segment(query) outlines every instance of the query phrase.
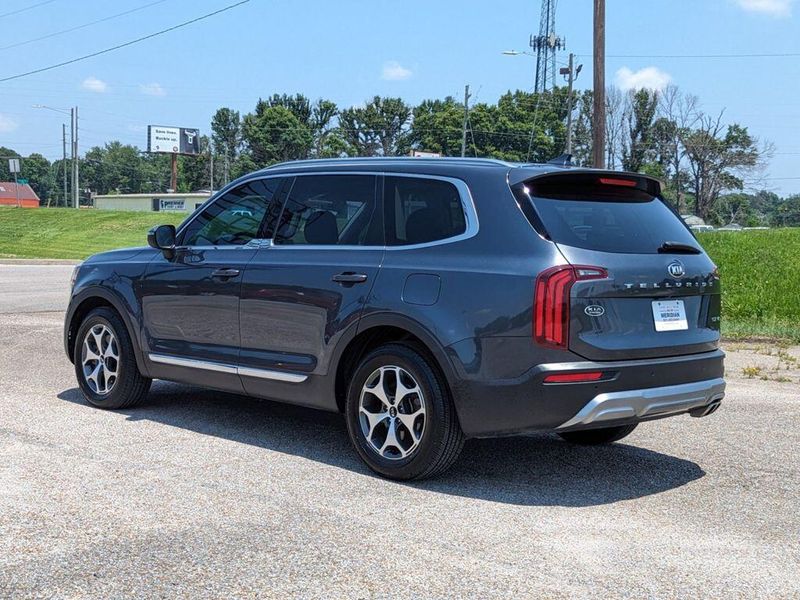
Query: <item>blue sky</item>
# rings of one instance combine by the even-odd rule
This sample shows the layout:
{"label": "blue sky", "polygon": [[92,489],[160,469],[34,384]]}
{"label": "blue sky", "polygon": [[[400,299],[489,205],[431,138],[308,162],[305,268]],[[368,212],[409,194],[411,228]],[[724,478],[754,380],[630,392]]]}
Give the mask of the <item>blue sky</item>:
{"label": "blue sky", "polygon": [[[301,92],[313,98],[324,96],[344,106],[358,104],[375,94],[400,96],[410,102],[449,95],[462,96],[465,83],[472,85],[473,101],[495,101],[506,89],[532,89],[534,60],[526,56],[502,56],[503,49],[527,50],[528,35],[538,29],[539,0],[506,0],[498,2],[395,0],[347,1],[251,0],[248,4],[161,37],[62,68],[0,84],[0,145],[12,147],[24,155],[38,150],[50,158],[59,157],[62,115],[31,105],[80,106],[82,150],[115,138],[144,148],[147,123],[195,126],[208,133],[211,114],[222,105],[249,112],[258,98],[276,92]],[[726,120],[745,123],[757,137],[776,144],[767,184],[778,193],[800,193],[800,152],[800,57],[704,58],[666,58],[661,55],[800,52],[800,3],[793,0],[607,0],[607,76],[610,83],[659,85],[668,81],[697,96],[709,113],[726,108]],[[8,46],[149,4],[156,0],[49,0],[4,0],[0,9],[0,22],[0,78],[27,71],[112,46],[226,6],[235,0],[163,0],[142,10],[67,34],[13,47]],[[591,86],[592,0],[559,0],[557,30],[584,65],[577,87]]]}

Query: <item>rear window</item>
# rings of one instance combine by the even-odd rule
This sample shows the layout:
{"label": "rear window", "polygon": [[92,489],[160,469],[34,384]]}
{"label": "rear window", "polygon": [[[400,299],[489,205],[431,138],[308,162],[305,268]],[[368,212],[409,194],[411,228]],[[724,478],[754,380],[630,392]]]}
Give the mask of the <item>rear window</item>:
{"label": "rear window", "polygon": [[675,213],[659,198],[651,194],[652,189],[646,180],[628,179],[587,175],[567,180],[563,177],[545,178],[541,181],[532,180],[514,187],[514,191],[523,211],[536,229],[557,243],[580,248],[616,253],[655,254],[664,242],[675,242],[698,247],[697,242]]}

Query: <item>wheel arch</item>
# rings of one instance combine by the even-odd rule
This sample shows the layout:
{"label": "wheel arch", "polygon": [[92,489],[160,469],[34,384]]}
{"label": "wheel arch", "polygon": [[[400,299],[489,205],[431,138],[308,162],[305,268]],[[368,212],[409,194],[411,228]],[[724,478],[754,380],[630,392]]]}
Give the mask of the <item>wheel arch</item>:
{"label": "wheel arch", "polygon": [[[335,365],[335,376],[334,391],[336,404],[340,412],[344,412],[348,381],[363,356],[375,348],[390,342],[406,342],[416,347],[430,360],[443,377],[449,392],[453,394],[454,371],[444,349],[429,330],[419,323],[407,317],[393,314],[378,314],[362,318],[354,335],[342,344]],[[458,403],[454,401],[457,410]]]}
{"label": "wheel arch", "polygon": [[136,362],[140,372],[146,375],[147,371],[143,359],[136,328],[133,327],[130,313],[126,310],[124,301],[106,288],[92,287],[82,291],[72,299],[65,322],[64,340],[65,350],[70,361],[74,362],[75,337],[82,322],[89,313],[96,308],[107,307],[115,311],[122,320],[133,345]]}

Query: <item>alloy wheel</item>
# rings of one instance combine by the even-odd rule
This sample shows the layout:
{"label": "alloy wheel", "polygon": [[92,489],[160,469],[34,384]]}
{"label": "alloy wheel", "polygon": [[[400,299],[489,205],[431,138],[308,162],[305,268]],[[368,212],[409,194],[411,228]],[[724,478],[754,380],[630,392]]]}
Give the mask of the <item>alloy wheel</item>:
{"label": "alloy wheel", "polygon": [[89,329],[83,341],[81,359],[83,375],[86,383],[93,392],[100,395],[105,395],[111,392],[118,379],[119,359],[119,349],[117,340],[112,330],[104,324],[96,324]]}
{"label": "alloy wheel", "polygon": [[426,405],[422,390],[415,378],[406,370],[398,366],[388,365],[377,369],[367,377],[360,395],[359,406],[359,420],[362,433],[370,448],[382,458],[393,460],[405,459],[417,450],[424,434],[426,422]]}

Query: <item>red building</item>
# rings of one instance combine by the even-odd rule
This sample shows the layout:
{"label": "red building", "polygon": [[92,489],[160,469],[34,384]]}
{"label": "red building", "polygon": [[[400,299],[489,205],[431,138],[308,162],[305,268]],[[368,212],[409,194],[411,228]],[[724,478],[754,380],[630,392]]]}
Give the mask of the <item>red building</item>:
{"label": "red building", "polygon": [[17,206],[17,186],[19,189],[19,205],[23,207],[30,208],[40,207],[40,199],[29,185],[19,185],[13,182],[4,182],[0,181],[0,206]]}

